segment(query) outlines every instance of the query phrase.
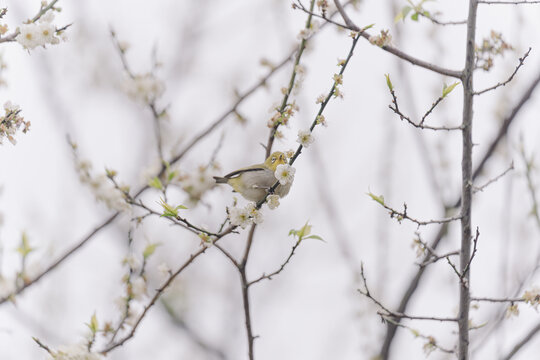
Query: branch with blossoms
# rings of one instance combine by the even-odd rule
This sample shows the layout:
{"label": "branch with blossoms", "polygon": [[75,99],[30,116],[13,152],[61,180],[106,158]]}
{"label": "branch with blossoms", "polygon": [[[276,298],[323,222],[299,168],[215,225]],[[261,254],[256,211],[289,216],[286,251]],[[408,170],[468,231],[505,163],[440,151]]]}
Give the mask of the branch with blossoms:
{"label": "branch with blossoms", "polygon": [[[185,145],[183,149],[171,157],[167,163],[162,165],[155,175],[158,178],[162,177],[167,171],[167,165],[172,166],[179,162],[202,140],[212,133],[227,120],[231,118],[231,115],[235,115],[242,104],[260,89],[264,87],[270,79],[292,59],[296,51],[293,50],[276,63],[271,65],[268,72],[244,91],[236,93],[236,100],[221,115],[214,120],[204,129]],[[36,283],[42,278],[47,275],[69,258],[90,241],[104,229],[105,229],[116,220],[121,213],[117,212],[107,217],[49,265],[21,287],[0,294],[0,305],[5,303]],[[146,191],[152,187],[146,183],[134,192],[133,198],[137,198]],[[223,222],[219,232],[221,232],[226,222]],[[313,33],[310,38],[314,37],[318,33]],[[324,23],[321,28],[326,27]]]}
{"label": "branch with blossoms", "polygon": [[[27,22],[16,28],[16,30],[10,34],[6,35],[8,28],[6,24],[0,24],[0,43],[5,42],[11,42],[15,41],[22,45],[25,49],[31,50],[39,46],[46,47],[46,45],[54,45],[59,44],[61,40],[67,40],[65,31],[71,24],[58,28],[53,24],[54,16],[54,11],[58,12],[62,10],[54,5],[60,0],[54,0],[47,4],[44,0],[38,13],[31,19],[27,20]],[[2,12],[2,17],[8,11],[5,7]]]}

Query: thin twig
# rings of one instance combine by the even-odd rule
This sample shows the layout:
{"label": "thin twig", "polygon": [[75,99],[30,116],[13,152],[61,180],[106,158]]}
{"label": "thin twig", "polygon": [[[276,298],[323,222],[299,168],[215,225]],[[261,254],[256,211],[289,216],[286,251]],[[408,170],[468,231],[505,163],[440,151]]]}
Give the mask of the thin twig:
{"label": "thin twig", "polygon": [[258,278],[249,282],[247,285],[250,286],[261,281],[266,279],[271,280],[273,276],[277,275],[282,272],[291,259],[294,255],[297,248],[300,244],[302,240],[298,240],[294,245],[292,248],[290,253],[286,260],[281,264],[280,268],[273,272],[269,274],[264,274],[264,273]]}
{"label": "thin twig", "polygon": [[528,50],[523,57],[519,58],[519,64],[518,64],[513,72],[507,80],[503,82],[498,83],[495,85],[480,91],[479,91],[472,93],[475,95],[480,95],[486,92],[497,89],[499,87],[504,86],[513,80],[514,76],[516,75],[518,71],[524,64],[525,59],[529,56],[529,54],[532,49],[530,46]]}
{"label": "thin twig", "polygon": [[363,295],[369,299],[383,310],[376,312],[384,319],[390,318],[399,319],[422,320],[428,320],[444,322],[456,322],[459,320],[456,318],[445,317],[427,316],[415,316],[393,311],[390,310],[386,307],[370,293],[364,271],[363,264],[361,266],[361,272],[360,272],[364,288],[365,289],[357,289],[358,292]]}
{"label": "thin twig", "polygon": [[495,182],[496,182],[503,177],[509,172],[513,170],[514,169],[514,165],[513,160],[511,164],[504,172],[503,172],[495,177],[486,182],[484,185],[478,187],[474,187],[473,191],[474,193],[478,192],[482,192],[486,187]]}
{"label": "thin twig", "polygon": [[435,126],[423,125],[426,118],[433,110],[445,97],[440,97],[433,103],[431,107],[424,115],[419,123],[416,123],[407,116],[402,113],[399,108],[396,95],[394,89],[389,89],[392,97],[393,106],[389,104],[389,108],[400,117],[400,120],[406,120],[410,124],[415,127],[421,129],[426,129],[430,130],[439,131],[443,130],[445,131],[462,130],[461,126],[448,127],[446,126]]}

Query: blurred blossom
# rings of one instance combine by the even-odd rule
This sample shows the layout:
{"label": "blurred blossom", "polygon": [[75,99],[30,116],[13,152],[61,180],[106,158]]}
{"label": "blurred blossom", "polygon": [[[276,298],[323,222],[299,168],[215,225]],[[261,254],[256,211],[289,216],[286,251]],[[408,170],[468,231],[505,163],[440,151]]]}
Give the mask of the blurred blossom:
{"label": "blurred blossom", "polygon": [[165,89],[165,85],[163,81],[157,78],[151,73],[140,75],[136,75],[133,77],[127,77],[123,84],[123,89],[128,96],[134,100],[144,104],[148,104],[152,103],[164,93]]}

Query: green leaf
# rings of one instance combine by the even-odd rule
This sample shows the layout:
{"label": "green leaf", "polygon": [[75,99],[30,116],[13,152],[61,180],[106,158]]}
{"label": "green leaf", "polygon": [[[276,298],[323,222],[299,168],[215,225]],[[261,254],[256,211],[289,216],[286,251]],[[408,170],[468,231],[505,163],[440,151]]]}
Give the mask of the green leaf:
{"label": "green leaf", "polygon": [[383,195],[377,196],[374,194],[370,192],[368,192],[367,195],[369,196],[375,201],[384,206],[385,206],[384,199]]}
{"label": "green leaf", "polygon": [[375,26],[375,23],[371,24],[370,24],[362,28],[361,31],[364,31],[369,29]]}
{"label": "green leaf", "polygon": [[158,177],[155,177],[151,179],[148,184],[149,186],[155,188],[162,191],[163,187],[162,183]]}
{"label": "green leaf", "polygon": [[445,84],[443,84],[443,88],[442,95],[443,98],[447,96],[460,82],[456,82],[448,86]]}
{"label": "green leaf", "polygon": [[18,252],[24,257],[25,257],[31,252],[35,249],[30,246],[29,243],[28,237],[25,231],[24,233],[23,231],[21,239],[21,243],[19,247],[15,250]]}
{"label": "green leaf", "polygon": [[390,78],[389,74],[385,74],[386,80],[387,85],[390,91],[393,91],[393,85],[390,79]]}
{"label": "green leaf", "polygon": [[411,20],[416,21],[418,21],[419,14],[420,13],[416,12],[415,13],[411,15]]}
{"label": "green leaf", "polygon": [[395,17],[394,19],[394,23],[398,23],[400,21],[405,19],[405,18],[412,9],[412,7],[410,6],[404,6],[401,10]]}
{"label": "green leaf", "polygon": [[317,235],[311,235],[309,236],[304,238],[304,240],[307,239],[314,239],[319,240],[325,242],[326,242],[323,238]]}
{"label": "green leaf", "polygon": [[177,171],[171,171],[170,173],[169,171],[167,178],[167,182],[170,183],[177,175]]}
{"label": "green leaf", "polygon": [[163,208],[163,214],[160,216],[169,217],[177,217],[178,215],[178,210],[182,209],[186,209],[188,208],[182,205],[178,205],[174,207],[168,204],[161,198],[159,203]]}
{"label": "green leaf", "polygon": [[99,326],[96,314],[94,313],[91,318],[91,319],[90,323],[86,324],[89,328],[92,333],[93,334],[94,334],[99,330]]}
{"label": "green leaf", "polygon": [[160,243],[152,243],[147,245],[143,252],[143,255],[144,259],[148,259],[155,251],[157,247],[161,245]]}

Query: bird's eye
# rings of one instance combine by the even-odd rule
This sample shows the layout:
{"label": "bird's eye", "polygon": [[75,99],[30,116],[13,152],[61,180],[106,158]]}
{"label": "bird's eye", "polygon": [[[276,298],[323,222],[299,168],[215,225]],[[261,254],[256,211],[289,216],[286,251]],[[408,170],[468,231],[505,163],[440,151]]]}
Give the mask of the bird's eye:
{"label": "bird's eye", "polygon": [[271,161],[273,164],[276,160],[275,156],[274,158],[273,156]]}

